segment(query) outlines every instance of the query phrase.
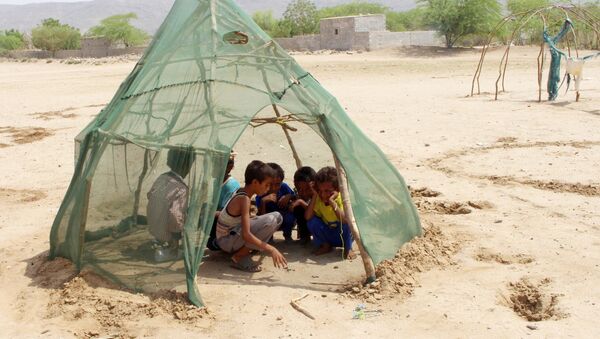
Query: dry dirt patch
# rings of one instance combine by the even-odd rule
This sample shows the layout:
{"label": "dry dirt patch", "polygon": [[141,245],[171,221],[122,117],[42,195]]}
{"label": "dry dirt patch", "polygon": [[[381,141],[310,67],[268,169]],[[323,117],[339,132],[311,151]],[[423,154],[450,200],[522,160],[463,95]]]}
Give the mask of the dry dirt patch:
{"label": "dry dirt patch", "polygon": [[26,144],[31,143],[42,140],[50,136],[54,135],[54,131],[45,128],[39,127],[24,127],[20,128],[8,126],[9,127],[0,127],[0,134],[8,134],[12,138],[12,142],[16,144]]}
{"label": "dry dirt patch", "polygon": [[502,264],[508,265],[517,263],[520,264],[528,264],[534,262],[534,258],[528,255],[524,254],[510,255],[506,255],[499,253],[492,252],[491,250],[485,248],[481,248],[475,253],[474,257],[476,260],[484,262],[496,262]]}
{"label": "dry dirt patch", "polygon": [[89,108],[103,107],[107,104],[97,104],[93,105],[89,105],[81,107],[69,107],[61,110],[44,112],[39,112],[28,114],[36,119],[44,120],[46,121],[59,118],[66,119],[74,118],[78,116],[78,115],[72,112],[82,109]]}
{"label": "dry dirt patch", "polygon": [[372,302],[383,299],[397,298],[402,299],[411,295],[415,288],[419,286],[419,273],[427,271],[435,267],[443,268],[455,264],[451,257],[460,249],[459,241],[451,238],[442,232],[438,226],[431,224],[424,228],[423,235],[412,240],[401,248],[393,259],[381,262],[376,268],[376,282],[364,286],[359,282],[344,286],[341,291],[347,296],[363,299]]}
{"label": "dry dirt patch", "polygon": [[418,188],[414,188],[409,186],[410,193],[412,198],[422,198],[437,197],[441,195],[441,193],[426,187]]}
{"label": "dry dirt patch", "polygon": [[40,190],[31,190],[23,189],[25,190],[20,190],[5,188],[0,187],[0,200],[5,201],[16,203],[24,203],[35,202],[46,198],[46,193]]}
{"label": "dry dirt patch", "polygon": [[[73,323],[73,330],[78,331],[75,336],[92,338],[100,336],[100,333],[115,333],[119,337],[136,337],[135,332],[140,328],[144,329],[156,323],[166,324],[174,321],[189,328],[206,327],[213,317],[205,308],[200,309],[190,304],[187,298],[187,294],[174,291],[163,291],[153,294],[136,294],[121,288],[90,271],[84,271],[78,275],[73,264],[68,260],[61,258],[47,260],[47,253],[43,253],[28,262],[27,275],[32,278],[34,284],[50,289],[50,300],[47,306],[46,318],[54,318],[59,317]],[[89,322],[93,322],[98,325],[90,331]],[[82,329],[76,322],[80,320],[84,320]]]}
{"label": "dry dirt patch", "polygon": [[481,147],[470,147],[458,150],[447,152],[443,157],[428,159],[428,166],[431,168],[453,176],[459,175],[474,179],[487,180],[499,185],[511,185],[518,184],[525,185],[539,189],[546,190],[558,193],[572,193],[584,196],[600,196],[600,183],[594,183],[588,184],[563,182],[559,180],[535,180],[516,177],[512,175],[489,175],[468,173],[461,169],[455,169],[443,163],[448,160],[476,154],[484,154],[496,150],[523,149],[553,147],[570,147],[580,149],[589,149],[600,145],[600,141],[571,141],[563,142],[559,141],[518,143],[516,138],[512,137],[503,137],[498,139],[494,145]]}
{"label": "dry dirt patch", "polygon": [[547,278],[537,281],[533,281],[527,278],[523,278],[516,282],[512,282],[508,284],[509,296],[502,296],[503,302],[521,317],[529,321],[539,321],[552,319],[556,320],[561,319],[567,316],[565,313],[561,312],[558,306],[558,295],[550,293],[547,290],[551,280]]}

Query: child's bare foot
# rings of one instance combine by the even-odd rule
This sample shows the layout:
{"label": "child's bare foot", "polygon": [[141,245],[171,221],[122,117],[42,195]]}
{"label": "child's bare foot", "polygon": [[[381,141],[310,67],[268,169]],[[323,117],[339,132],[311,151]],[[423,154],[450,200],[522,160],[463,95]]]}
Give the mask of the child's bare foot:
{"label": "child's bare foot", "polygon": [[352,260],[356,258],[356,256],[352,250],[347,250],[349,251],[344,250],[344,252],[343,256],[345,260]]}
{"label": "child's bare foot", "polygon": [[330,244],[322,244],[317,250],[312,253],[316,255],[322,255],[331,252],[333,248],[332,247]]}

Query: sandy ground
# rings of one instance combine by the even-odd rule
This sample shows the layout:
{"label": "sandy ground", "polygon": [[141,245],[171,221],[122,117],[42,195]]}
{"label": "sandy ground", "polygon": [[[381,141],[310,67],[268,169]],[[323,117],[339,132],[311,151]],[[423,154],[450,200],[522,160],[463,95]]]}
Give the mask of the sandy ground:
{"label": "sandy ground", "polygon": [[[87,272],[77,278],[68,261],[45,262],[50,227],[71,177],[73,166],[73,138],[110,99],[134,64],[132,59],[95,65],[36,62],[0,62],[0,244],[0,325],[3,337],[213,337],[217,338],[398,337],[600,337],[600,328],[595,324],[600,314],[600,182],[600,60],[593,60],[586,65],[581,102],[575,102],[575,93],[562,94],[555,103],[537,103],[536,49],[514,48],[506,81],[508,92],[493,102],[493,89],[500,52],[490,53],[481,81],[483,95],[468,98],[478,54],[473,51],[402,50],[354,54],[295,55],[296,59],[339,99],[353,120],[381,147],[411,186],[427,231],[426,236],[403,248],[396,259],[379,267],[380,281],[369,289],[354,285],[339,293],[340,285],[317,285],[310,282],[342,284],[360,281],[361,261],[341,262],[338,251],[321,259],[310,256],[308,250],[297,245],[281,246],[292,262],[290,271],[276,271],[265,259],[265,271],[254,276],[229,269],[226,256],[210,256],[201,271],[200,288],[208,310],[198,311],[180,301],[182,294],[141,295],[122,290]],[[313,321],[290,307],[290,300],[308,294],[299,304],[317,318]],[[282,135],[280,141],[250,156],[278,154],[285,144]],[[363,302],[370,311],[365,320],[353,320],[353,309]],[[292,169],[292,159],[277,159]]]}

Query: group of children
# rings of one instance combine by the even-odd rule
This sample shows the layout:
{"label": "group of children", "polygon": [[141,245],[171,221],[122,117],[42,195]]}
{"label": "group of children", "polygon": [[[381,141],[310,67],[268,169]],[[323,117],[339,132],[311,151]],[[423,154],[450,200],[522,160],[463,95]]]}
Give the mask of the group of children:
{"label": "group of children", "polygon": [[[270,243],[275,232],[281,229],[286,242],[292,242],[292,228],[297,225],[298,242],[305,244],[311,242],[315,247],[314,254],[321,255],[330,252],[336,247],[342,247],[344,259],[352,259],[354,255],[351,249],[353,240],[339,190],[338,172],[334,167],[324,167],[317,172],[310,167],[301,167],[295,173],[293,179],[295,190],[284,182],[286,172],[277,164],[254,160],[246,167],[243,187],[230,175],[235,163],[235,153],[230,156],[222,186],[212,231],[207,246],[212,250],[220,250],[232,254],[232,267],[250,272],[258,272],[262,268],[251,260],[252,251],[265,252],[271,256],[276,267],[287,268],[287,259]],[[168,161],[171,171],[159,177],[148,194],[148,214],[149,228],[157,240],[169,242],[171,248],[175,248],[183,226],[181,215],[187,208],[187,185],[185,193],[185,202],[181,198],[182,180],[188,172],[172,167]],[[152,208],[168,212],[166,218],[152,218]],[[162,228],[155,224],[166,225],[165,237],[158,237],[159,233],[151,230]],[[250,217],[253,196],[258,213],[255,217]],[[185,156],[181,154],[171,154],[177,150],[170,150],[168,158]],[[171,180],[178,185],[167,185]],[[186,165],[189,161],[179,161]],[[180,197],[173,200],[169,197]]]}

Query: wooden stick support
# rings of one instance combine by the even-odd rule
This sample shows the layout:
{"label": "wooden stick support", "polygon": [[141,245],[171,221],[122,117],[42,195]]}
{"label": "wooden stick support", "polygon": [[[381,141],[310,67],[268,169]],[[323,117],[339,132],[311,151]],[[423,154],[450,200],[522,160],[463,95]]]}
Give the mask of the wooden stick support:
{"label": "wooden stick support", "polygon": [[[302,164],[294,144],[289,132],[286,128],[282,126],[285,135],[294,157],[296,164],[297,168],[303,167],[302,166]],[[277,117],[280,118],[281,116],[280,112],[275,104],[271,104]]]}
{"label": "wooden stick support", "polygon": [[362,242],[359,230],[356,223],[351,204],[347,179],[345,171],[341,165],[338,158],[334,154],[334,158],[340,181],[340,193],[342,194],[343,204],[348,217],[349,227],[350,228],[354,239],[358,247],[364,266],[366,274],[366,283],[373,283],[376,279],[374,264],[371,258],[366,251]]}

